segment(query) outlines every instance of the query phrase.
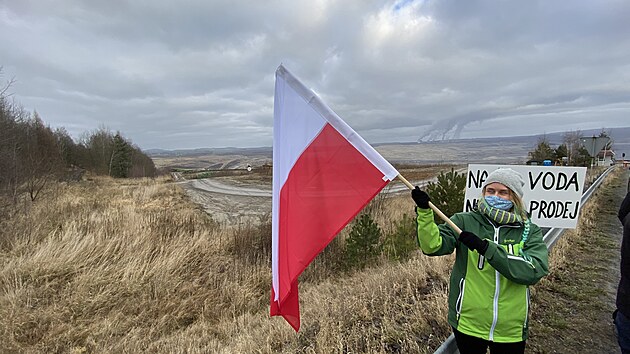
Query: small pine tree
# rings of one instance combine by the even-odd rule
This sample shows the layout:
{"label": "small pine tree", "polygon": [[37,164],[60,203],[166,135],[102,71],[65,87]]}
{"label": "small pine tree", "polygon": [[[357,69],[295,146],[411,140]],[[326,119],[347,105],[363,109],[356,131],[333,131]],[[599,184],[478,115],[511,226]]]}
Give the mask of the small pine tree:
{"label": "small pine tree", "polygon": [[[446,173],[442,172],[440,174],[437,178],[437,183],[429,182],[426,191],[431,198],[431,202],[447,216],[449,217],[458,212],[462,212],[464,203],[465,193],[466,178],[465,174],[459,173],[452,168],[451,171]],[[435,215],[435,223],[441,223],[445,222]]]}
{"label": "small pine tree", "polygon": [[555,153],[556,161],[558,162],[562,162],[564,158],[568,163],[568,149],[566,145],[565,144],[561,144],[555,149]]}
{"label": "small pine tree", "polygon": [[575,157],[573,165],[576,166],[582,166],[587,167],[591,165],[592,158],[589,153],[587,149],[583,146],[582,146],[578,149],[577,154],[577,156]]}
{"label": "small pine tree", "polygon": [[346,269],[363,268],[378,257],[382,251],[381,239],[382,231],[377,223],[373,219],[369,213],[363,213],[355,219],[346,242]]}
{"label": "small pine tree", "polygon": [[545,160],[555,160],[555,150],[551,147],[548,139],[544,136],[539,139],[536,147],[534,151],[529,152],[530,159],[541,162]]}

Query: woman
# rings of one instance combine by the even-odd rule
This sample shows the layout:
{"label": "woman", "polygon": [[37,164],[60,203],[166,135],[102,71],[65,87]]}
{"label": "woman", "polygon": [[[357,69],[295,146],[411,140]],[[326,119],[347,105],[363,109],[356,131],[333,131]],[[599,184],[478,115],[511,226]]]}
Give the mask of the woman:
{"label": "woman", "polygon": [[412,197],[417,206],[418,242],[424,253],[430,256],[446,255],[456,251],[456,258],[450,281],[448,322],[453,328],[456,341],[461,353],[486,353],[489,346],[491,353],[524,353],[528,330],[529,292],[528,286],[536,283],[548,273],[548,250],[542,239],[542,233],[539,227],[531,222],[522,201],[524,183],[520,174],[509,168],[501,168],[490,173],[483,184],[482,195],[475,210],[455,214],[450,218],[462,231],[459,235],[448,225],[435,225],[433,212],[429,207],[430,197],[417,187],[412,191]]}

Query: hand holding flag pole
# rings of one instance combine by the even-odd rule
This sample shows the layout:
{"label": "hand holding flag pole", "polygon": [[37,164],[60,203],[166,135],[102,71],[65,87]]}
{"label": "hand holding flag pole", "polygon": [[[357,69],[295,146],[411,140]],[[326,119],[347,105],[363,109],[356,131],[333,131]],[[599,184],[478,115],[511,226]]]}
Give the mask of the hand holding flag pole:
{"label": "hand holding flag pole", "polygon": [[[434,204],[429,201],[428,203],[430,208],[443,220],[454,230],[458,233],[456,234],[461,234],[462,230],[455,224],[440,210]],[[398,174],[397,177],[400,180],[411,190],[413,190],[414,186],[400,174]]]}

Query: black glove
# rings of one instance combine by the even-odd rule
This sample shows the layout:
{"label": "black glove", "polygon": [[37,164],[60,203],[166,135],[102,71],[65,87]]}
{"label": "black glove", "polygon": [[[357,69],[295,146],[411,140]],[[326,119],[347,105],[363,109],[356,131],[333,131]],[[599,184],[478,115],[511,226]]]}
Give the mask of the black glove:
{"label": "black glove", "polygon": [[480,254],[484,255],[488,247],[488,241],[484,239],[481,239],[473,233],[466,231],[462,231],[459,237],[459,241],[465,245],[472,250],[476,250]]}
{"label": "black glove", "polygon": [[429,195],[425,192],[421,190],[420,190],[418,186],[416,186],[411,192],[411,194],[412,198],[418,207],[424,209],[428,209],[429,207],[429,203],[430,199]]}

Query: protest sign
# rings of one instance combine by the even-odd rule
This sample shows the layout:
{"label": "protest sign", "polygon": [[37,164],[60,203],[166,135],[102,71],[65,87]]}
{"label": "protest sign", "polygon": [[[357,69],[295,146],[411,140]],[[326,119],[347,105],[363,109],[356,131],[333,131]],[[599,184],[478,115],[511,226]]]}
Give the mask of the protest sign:
{"label": "protest sign", "polygon": [[468,168],[466,179],[466,189],[464,211],[469,211],[476,207],[478,200],[481,196],[482,186],[489,173],[496,169],[509,167],[521,174],[525,183],[523,187],[524,193],[523,199],[525,207],[531,216],[532,221],[541,227],[576,228],[579,214],[580,202],[586,175],[586,167],[546,166],[511,165],[510,166],[471,164]]}

